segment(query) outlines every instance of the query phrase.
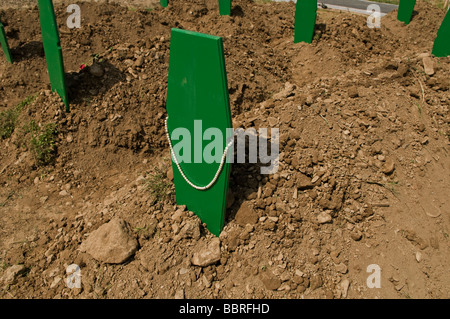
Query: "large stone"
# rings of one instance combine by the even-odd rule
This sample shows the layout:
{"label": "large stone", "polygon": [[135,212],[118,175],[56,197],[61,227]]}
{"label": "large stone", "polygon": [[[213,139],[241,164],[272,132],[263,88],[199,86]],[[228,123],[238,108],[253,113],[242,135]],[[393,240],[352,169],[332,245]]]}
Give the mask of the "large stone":
{"label": "large stone", "polygon": [[428,56],[424,57],[423,56],[423,60],[424,70],[426,74],[431,76],[432,75],[434,74],[434,62],[432,58]]}
{"label": "large stone", "polygon": [[220,238],[214,238],[205,246],[201,247],[198,251],[194,252],[193,256],[191,260],[192,264],[198,266],[205,267],[215,263],[219,261],[221,256],[220,245]]}
{"label": "large stone", "polygon": [[201,235],[200,230],[200,221],[198,220],[188,220],[180,231],[174,238],[175,242],[177,242],[181,240],[182,239],[193,238],[191,239],[197,240],[199,239]]}
{"label": "large stone", "polygon": [[262,282],[266,289],[271,290],[277,290],[281,285],[281,280],[274,275],[271,271],[265,271],[261,273],[260,278],[261,282]]}
{"label": "large stone", "polygon": [[299,190],[304,190],[313,188],[314,186],[310,178],[304,174],[300,173],[297,176],[297,183],[296,183]]}
{"label": "large stone", "polygon": [[317,220],[320,224],[329,223],[332,221],[332,217],[331,216],[327,211],[323,211],[317,215]]}
{"label": "large stone", "polygon": [[273,97],[274,100],[280,100],[286,98],[295,94],[294,89],[295,91],[296,87],[295,85],[288,82],[287,83],[286,81],[285,86],[280,92],[276,93]]}
{"label": "large stone", "polygon": [[259,218],[257,214],[250,203],[243,203],[237,212],[235,216],[235,219],[237,223],[243,226],[247,224],[251,224],[252,225],[256,224]]}
{"label": "large stone", "polygon": [[80,250],[89,254],[95,259],[102,262],[114,264],[119,264],[125,261],[135,254],[138,248],[138,243],[129,226],[125,221],[119,218],[114,218],[109,222],[101,226],[90,234],[86,240],[80,245]]}
{"label": "large stone", "polygon": [[11,285],[16,283],[17,282],[17,278],[26,271],[26,267],[23,265],[13,265],[6,270],[2,278],[4,284],[6,284]]}

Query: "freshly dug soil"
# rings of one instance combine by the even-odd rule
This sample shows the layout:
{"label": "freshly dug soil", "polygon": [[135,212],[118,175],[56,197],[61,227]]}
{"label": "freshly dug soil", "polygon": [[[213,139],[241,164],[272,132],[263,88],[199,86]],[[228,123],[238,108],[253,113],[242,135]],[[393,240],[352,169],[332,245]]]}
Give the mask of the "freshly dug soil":
{"label": "freshly dug soil", "polygon": [[[319,10],[313,44],[293,43],[295,4],[239,0],[233,1],[232,17],[218,15],[217,1],[189,0],[172,2],[167,8],[137,8],[111,3],[80,3],[82,18],[81,29],[67,29],[67,2],[55,4],[72,110],[66,114],[58,96],[51,93],[36,6],[0,9],[0,14],[15,61],[11,66],[0,55],[0,112],[15,114],[12,134],[0,139],[0,298],[450,298],[450,277],[447,266],[450,261],[449,151],[450,59],[431,57],[432,44],[445,12],[424,1],[418,1],[414,18],[407,27],[396,20],[396,11],[381,19],[381,29],[368,29],[365,16],[328,10]],[[280,165],[277,174],[260,175],[259,164],[233,164],[226,224],[218,242],[194,214],[176,205],[168,145],[164,132],[165,108],[171,27],[223,36],[233,127],[280,129]],[[79,249],[91,233],[117,217],[126,222],[115,233],[127,243],[137,240],[138,248],[131,258],[119,264],[104,262]],[[79,265],[82,276],[81,288],[68,288],[66,268],[73,263]],[[370,288],[367,283],[371,265],[379,265],[381,288]],[[425,72],[424,61],[433,63],[433,72]]]}

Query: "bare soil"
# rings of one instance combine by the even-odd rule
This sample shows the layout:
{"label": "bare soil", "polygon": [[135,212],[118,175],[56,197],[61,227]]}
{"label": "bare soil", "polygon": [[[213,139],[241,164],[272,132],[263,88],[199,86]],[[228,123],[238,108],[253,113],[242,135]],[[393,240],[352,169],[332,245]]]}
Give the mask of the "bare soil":
{"label": "bare soil", "polygon": [[[423,57],[431,54],[433,42],[445,12],[424,1],[417,1],[416,14],[408,27],[397,21],[395,11],[382,18],[380,29],[368,29],[365,16],[328,10],[318,10],[316,33],[312,44],[294,43],[294,4],[253,2],[249,0],[233,0],[232,17],[218,15],[217,1],[190,0],[173,2],[166,8],[132,8],[113,3],[81,2],[82,22],[80,29],[67,29],[67,3],[55,4],[72,110],[65,114],[61,101],[50,89],[36,6],[0,9],[0,14],[15,61],[11,66],[0,56],[0,112],[11,110],[28,97],[36,97],[21,109],[11,136],[0,140],[0,279],[16,264],[25,268],[11,283],[1,282],[0,298],[294,298],[450,298],[450,259],[449,152],[450,58],[433,58],[434,74],[425,74]],[[186,211],[172,218],[177,210],[167,141],[164,133],[165,105],[171,28],[182,28],[223,37],[232,114],[234,128],[280,128],[280,167],[277,174],[261,176],[255,164],[233,164],[225,229],[220,236],[221,260],[204,267],[192,265],[191,256],[213,237],[194,214]],[[129,224],[140,245],[135,255],[123,264],[105,264],[78,249],[89,234],[114,217],[121,217]],[[56,126],[55,147],[50,165],[40,165],[30,143],[32,122],[42,128],[52,123]],[[66,267],[74,263],[82,268],[82,289],[70,289],[65,285]],[[369,288],[367,266],[375,264],[381,268],[381,288]],[[200,228],[200,236],[179,236],[186,223]]]}

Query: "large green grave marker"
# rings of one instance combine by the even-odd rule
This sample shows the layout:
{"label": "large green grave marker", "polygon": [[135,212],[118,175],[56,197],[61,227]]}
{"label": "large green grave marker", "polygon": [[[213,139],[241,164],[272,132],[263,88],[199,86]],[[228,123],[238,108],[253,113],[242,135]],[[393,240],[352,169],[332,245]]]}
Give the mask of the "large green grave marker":
{"label": "large green grave marker", "polygon": [[64,70],[62,51],[60,44],[60,40],[52,0],[38,0],[39,11],[39,15],[44,49],[50,81],[52,90],[58,92],[66,107],[66,111],[69,111],[68,97],[65,83]]}
{"label": "large green grave marker", "polygon": [[168,5],[168,0],[160,0],[160,5],[163,7],[167,7]]}
{"label": "large green grave marker", "polygon": [[219,0],[219,11],[220,15],[231,15],[231,0]]}
{"label": "large green grave marker", "polygon": [[317,13],[317,0],[298,0],[296,4],[295,17],[295,28],[294,43],[302,42],[311,43],[313,39],[314,32]]}
{"label": "large green grave marker", "polygon": [[434,43],[432,53],[437,57],[445,57],[450,56],[450,10],[448,10],[440,27],[437,33],[437,36]]}
{"label": "large green grave marker", "polygon": [[0,21],[0,43],[4,53],[6,57],[6,60],[10,63],[12,63],[12,59],[9,47],[4,29],[4,27],[2,23]]}
{"label": "large green grave marker", "polygon": [[[175,161],[176,152],[172,152],[172,162],[177,204],[186,205],[188,209],[196,213],[214,235],[218,236],[223,228],[226,206],[226,197],[228,186],[230,164],[225,161],[208,163],[204,153],[210,142],[206,138],[199,143],[207,129],[220,130],[221,136],[216,137],[224,147],[215,150],[222,158],[227,142],[227,133],[232,133],[227,129],[232,127],[222,38],[204,34],[172,28],[171,37],[168,84],[167,93],[167,131],[174,150],[177,146],[175,138],[179,139],[178,143],[187,141],[171,134],[177,129],[188,131],[190,145],[189,149],[183,149],[182,153],[189,152],[191,161],[182,161],[177,157],[178,167]],[[218,176],[210,188],[203,190],[196,189],[189,182],[198,187],[208,186]]]}
{"label": "large green grave marker", "polygon": [[410,23],[412,16],[413,11],[415,6],[416,0],[400,0],[397,17],[398,20],[405,23],[407,25]]}

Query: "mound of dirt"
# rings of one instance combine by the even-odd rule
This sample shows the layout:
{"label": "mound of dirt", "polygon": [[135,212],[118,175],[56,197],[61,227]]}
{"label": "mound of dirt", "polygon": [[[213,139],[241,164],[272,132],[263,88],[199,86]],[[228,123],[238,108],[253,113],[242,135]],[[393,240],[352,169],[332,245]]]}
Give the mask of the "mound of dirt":
{"label": "mound of dirt", "polygon": [[[137,9],[110,3],[81,3],[82,21],[80,29],[67,29],[67,2],[55,5],[72,111],[67,114],[59,97],[51,92],[43,52],[37,7],[0,9],[15,63],[11,65],[0,57],[0,129],[7,127],[0,141],[0,263],[0,298],[421,298],[446,298],[450,297],[448,267],[450,225],[448,200],[450,159],[449,154],[450,59],[431,57],[432,43],[445,12],[424,1],[418,1],[414,18],[407,27],[396,21],[396,11],[382,18],[380,30],[367,28],[365,16],[329,10],[319,10],[313,44],[293,43],[295,4],[233,0],[232,16],[219,16],[217,1],[189,0],[172,2],[167,8]],[[262,175],[259,164],[232,164],[226,226],[218,239],[211,235],[195,214],[176,204],[168,145],[164,132],[165,106],[171,28],[181,28],[223,37],[233,124],[235,128],[278,128],[280,133],[279,171],[275,174]],[[119,218],[127,224],[127,240],[138,242],[137,252],[120,264],[105,263],[79,248],[99,227]],[[77,264],[82,274],[81,289],[66,286],[67,266]],[[368,287],[367,280],[373,265],[379,265],[381,289]]]}

